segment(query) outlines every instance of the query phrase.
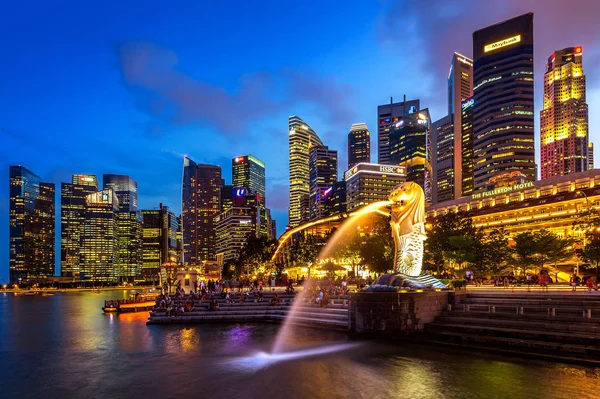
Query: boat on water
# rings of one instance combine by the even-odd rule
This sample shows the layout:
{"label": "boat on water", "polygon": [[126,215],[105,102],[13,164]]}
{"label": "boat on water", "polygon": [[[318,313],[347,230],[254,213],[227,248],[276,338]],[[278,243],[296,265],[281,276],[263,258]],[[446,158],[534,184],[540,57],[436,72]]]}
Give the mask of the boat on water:
{"label": "boat on water", "polygon": [[149,311],[153,309],[156,303],[156,300],[159,294],[157,293],[136,293],[131,295],[128,299],[111,300],[105,301],[105,305],[101,309],[106,313],[125,313],[132,312]]}

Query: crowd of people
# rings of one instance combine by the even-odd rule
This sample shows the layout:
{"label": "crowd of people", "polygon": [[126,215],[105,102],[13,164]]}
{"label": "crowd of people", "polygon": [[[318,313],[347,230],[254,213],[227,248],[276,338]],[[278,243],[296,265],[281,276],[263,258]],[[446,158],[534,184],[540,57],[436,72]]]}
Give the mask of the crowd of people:
{"label": "crowd of people", "polygon": [[[280,298],[280,294],[274,290],[277,284],[284,285],[286,294],[295,293],[294,280],[286,279],[277,280],[271,277],[264,284],[262,279],[253,279],[211,280],[198,282],[196,291],[192,291],[187,294],[180,286],[176,287],[174,295],[167,294],[169,290],[167,284],[163,286],[163,294],[156,299],[155,310],[163,312],[170,316],[179,316],[195,310],[198,301],[208,301],[207,309],[213,311],[219,310],[219,299],[224,300],[226,304],[241,304],[247,302],[253,302],[260,303],[268,300],[270,305],[291,304],[293,299],[286,300]],[[308,280],[303,276],[295,282],[309,293],[303,296],[304,300],[317,304],[322,307],[327,307],[332,296],[344,296],[348,294],[350,282],[346,279],[339,278],[312,279]],[[270,299],[264,298],[268,291]]]}

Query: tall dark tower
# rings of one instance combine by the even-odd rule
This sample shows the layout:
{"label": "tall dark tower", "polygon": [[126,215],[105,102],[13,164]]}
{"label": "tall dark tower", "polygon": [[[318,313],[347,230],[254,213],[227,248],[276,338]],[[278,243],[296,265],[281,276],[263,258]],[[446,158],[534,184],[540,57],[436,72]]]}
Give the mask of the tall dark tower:
{"label": "tall dark tower", "polygon": [[32,278],[44,278],[53,276],[55,271],[55,184],[43,182],[41,178],[24,167],[20,166],[10,166],[9,181],[10,212],[9,221],[9,265],[11,282],[18,282]]}
{"label": "tall dark tower", "polygon": [[420,110],[420,100],[411,100],[407,101],[405,97],[403,102],[394,103],[392,98],[390,98],[390,103],[388,104],[378,106],[378,164],[391,165],[390,158],[390,132],[401,117],[414,113]]}
{"label": "tall dark tower", "polygon": [[535,181],[536,171],[534,147],[534,110],[533,13],[529,13],[473,32],[474,76],[473,128],[474,132],[474,191],[487,189],[490,180],[500,175],[519,174],[527,181]]}
{"label": "tall dark tower", "polygon": [[370,163],[370,133],[365,123],[360,123],[356,124],[353,124],[348,135],[348,170],[359,163]]}
{"label": "tall dark tower", "polygon": [[184,256],[184,263],[192,265],[199,265],[204,261],[215,261],[215,240],[214,217],[220,212],[220,193],[223,182],[220,167],[215,165],[197,164],[185,156],[182,186],[182,221]]}

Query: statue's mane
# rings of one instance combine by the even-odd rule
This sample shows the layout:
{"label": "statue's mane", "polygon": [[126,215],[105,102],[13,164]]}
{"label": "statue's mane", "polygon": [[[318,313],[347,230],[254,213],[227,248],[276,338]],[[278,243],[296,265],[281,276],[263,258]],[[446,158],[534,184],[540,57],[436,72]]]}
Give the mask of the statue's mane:
{"label": "statue's mane", "polygon": [[[399,233],[401,236],[413,233],[415,225],[420,229],[420,233],[424,235],[425,210],[425,202],[423,189],[416,183],[412,182],[407,182],[400,185],[396,186],[390,195],[390,200],[395,202],[392,206],[392,222],[399,223]],[[403,191],[406,193],[407,199],[401,209],[397,209],[399,206],[395,199]]]}

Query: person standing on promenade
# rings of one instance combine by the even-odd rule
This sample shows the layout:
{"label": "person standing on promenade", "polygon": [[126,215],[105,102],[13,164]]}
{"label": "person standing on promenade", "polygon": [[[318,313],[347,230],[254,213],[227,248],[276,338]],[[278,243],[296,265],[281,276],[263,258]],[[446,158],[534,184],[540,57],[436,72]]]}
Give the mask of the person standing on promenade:
{"label": "person standing on promenade", "polygon": [[576,291],[577,283],[577,277],[575,273],[573,273],[570,278],[570,284],[572,288],[572,292],[574,292]]}

